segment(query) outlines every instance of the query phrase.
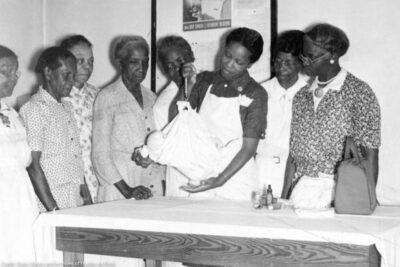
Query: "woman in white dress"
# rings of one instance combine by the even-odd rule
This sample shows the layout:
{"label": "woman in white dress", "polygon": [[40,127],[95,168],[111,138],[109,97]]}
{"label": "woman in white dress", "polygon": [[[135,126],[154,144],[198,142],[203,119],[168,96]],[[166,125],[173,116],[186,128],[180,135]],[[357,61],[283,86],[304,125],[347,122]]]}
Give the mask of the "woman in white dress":
{"label": "woman in white dress", "polygon": [[262,185],[271,185],[274,194],[280,198],[283,186],[286,164],[289,152],[289,145],[290,129],[292,113],[292,102],[295,95],[299,90],[307,85],[307,80],[308,76],[301,75],[302,65],[299,57],[302,52],[304,32],[297,30],[291,30],[281,33],[278,37],[277,41],[272,53],[273,61],[272,67],[275,77],[261,84],[266,90],[268,94],[268,102],[267,127],[265,139],[260,141],[257,151],[256,161],[257,169],[257,177]]}
{"label": "woman in white dress", "polygon": [[[157,130],[160,130],[164,128],[172,118],[174,114],[169,115],[169,110],[176,108],[171,106],[171,104],[178,95],[179,90],[183,90],[184,84],[184,80],[181,73],[181,68],[184,63],[189,62],[193,62],[195,59],[191,46],[185,39],[179,36],[170,35],[159,40],[158,45],[158,62],[161,70],[168,80],[168,84],[161,91],[158,96],[153,108],[154,118]],[[179,189],[180,185],[184,184],[187,178],[174,168],[168,166],[166,170],[166,196],[188,196],[188,193]]]}
{"label": "woman in white dress", "polygon": [[32,226],[39,213],[33,188],[26,169],[30,162],[30,158],[31,152],[27,143],[25,130],[17,112],[12,108],[6,105],[2,99],[11,95],[19,77],[18,64],[17,57],[14,52],[4,46],[0,46],[0,152],[0,218],[0,265],[5,264],[10,266],[17,263],[35,265],[35,256]]}

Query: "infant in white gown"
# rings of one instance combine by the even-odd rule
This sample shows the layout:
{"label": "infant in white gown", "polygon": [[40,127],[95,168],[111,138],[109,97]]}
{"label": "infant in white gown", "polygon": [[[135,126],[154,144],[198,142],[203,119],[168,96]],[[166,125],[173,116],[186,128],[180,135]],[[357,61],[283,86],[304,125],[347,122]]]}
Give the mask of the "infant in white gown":
{"label": "infant in white gown", "polygon": [[167,125],[162,131],[157,131],[153,132],[148,136],[147,141],[141,152],[142,156],[149,156],[153,161],[174,167],[187,177],[190,184],[198,185],[201,180],[216,176],[227,166],[231,159],[224,156],[225,152],[229,155],[236,155],[230,152],[233,149],[239,151],[242,140],[238,139],[232,140],[225,145],[217,138],[210,135],[206,125],[199,114],[191,108],[189,102],[178,102],[178,108],[179,112],[172,122]]}

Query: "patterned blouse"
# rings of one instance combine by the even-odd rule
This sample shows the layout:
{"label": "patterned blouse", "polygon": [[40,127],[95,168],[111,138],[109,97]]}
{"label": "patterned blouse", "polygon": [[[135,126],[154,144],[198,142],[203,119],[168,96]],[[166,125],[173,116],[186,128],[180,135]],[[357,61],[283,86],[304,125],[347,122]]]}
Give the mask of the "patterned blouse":
{"label": "patterned blouse", "polygon": [[268,99],[268,95],[264,88],[251,78],[248,72],[246,71],[239,77],[232,81],[228,81],[221,76],[220,71],[212,72],[201,72],[197,77],[197,81],[192,90],[189,100],[193,108],[200,109],[203,100],[207,92],[209,86],[213,84],[210,93],[220,97],[237,97],[240,95],[244,95],[253,100],[247,107],[242,105],[239,110],[243,129],[243,137],[259,139],[264,139],[265,136]]}
{"label": "patterned blouse", "polygon": [[74,86],[71,91],[69,97],[63,98],[63,101],[68,102],[72,104],[73,112],[77,125],[79,132],[79,139],[82,150],[82,156],[84,164],[85,180],[87,184],[94,202],[97,200],[98,181],[95,175],[92,165],[91,157],[92,131],[93,109],[93,104],[96,96],[99,91],[99,89],[89,84],[85,84],[80,90]]}
{"label": "patterned blouse", "polygon": [[[343,159],[344,143],[346,136],[351,136],[355,141],[358,146],[363,146],[370,149],[379,148],[381,141],[381,120],[380,107],[373,91],[367,84],[346,71],[342,70],[340,74],[343,78],[339,84],[329,84],[327,91],[316,108],[314,109],[313,91],[316,87],[316,79],[311,85],[300,90],[296,95],[293,101],[293,115],[291,129],[290,152],[296,163],[296,176],[306,175],[314,177],[318,177],[320,173],[331,174],[335,174],[338,163]],[[336,80],[340,80],[339,76]]]}
{"label": "patterned blouse", "polygon": [[[79,187],[83,180],[84,174],[82,157],[79,142],[79,136],[75,120],[71,111],[72,108],[69,103],[59,103],[46,91],[42,88],[39,88],[38,92],[25,104],[21,107],[20,114],[26,127],[28,143],[32,151],[36,151],[41,152],[40,164],[43,170],[51,191],[60,209],[78,206],[82,202],[79,193]],[[46,211],[40,202],[39,206],[42,211]]]}

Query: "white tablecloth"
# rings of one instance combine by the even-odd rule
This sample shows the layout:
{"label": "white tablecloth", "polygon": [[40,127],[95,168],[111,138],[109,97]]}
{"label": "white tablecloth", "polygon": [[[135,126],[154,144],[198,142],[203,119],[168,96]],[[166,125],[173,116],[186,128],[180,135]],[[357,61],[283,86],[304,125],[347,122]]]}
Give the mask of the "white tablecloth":
{"label": "white tablecloth", "polygon": [[41,214],[36,223],[36,227],[59,226],[130,230],[181,233],[228,236],[266,238],[323,242],[346,243],[360,245],[370,245],[375,244],[382,257],[382,267],[400,267],[400,207],[379,206],[373,215],[367,216],[345,215],[336,215],[332,218],[303,218],[298,216],[290,209],[272,210],[255,210],[251,208],[250,202],[245,202],[218,200],[197,200],[182,198],[160,197],[144,201],[128,200],[123,200],[58,211],[54,213]]}

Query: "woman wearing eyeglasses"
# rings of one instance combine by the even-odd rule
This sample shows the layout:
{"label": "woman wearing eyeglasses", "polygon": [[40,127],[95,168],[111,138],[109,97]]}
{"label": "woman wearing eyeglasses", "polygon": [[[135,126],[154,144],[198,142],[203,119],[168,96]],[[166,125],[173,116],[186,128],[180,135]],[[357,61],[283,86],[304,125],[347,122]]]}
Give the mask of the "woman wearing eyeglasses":
{"label": "woman wearing eyeglasses", "polygon": [[329,206],[333,198],[334,181],[333,177],[336,173],[338,164],[343,160],[344,147],[355,157],[360,156],[365,158],[364,164],[368,174],[377,182],[378,174],[378,157],[380,142],[380,124],[381,119],[380,108],[376,97],[370,86],[340,66],[339,60],[347,51],[349,47],[349,39],[341,29],[329,24],[316,24],[305,34],[302,60],[309,73],[313,73],[316,77],[311,85],[299,91],[293,101],[293,114],[291,128],[290,153],[286,170],[284,187],[282,195],[287,198],[294,179],[298,181],[291,194],[291,198],[299,207],[322,208]]}
{"label": "woman wearing eyeglasses", "polygon": [[268,100],[267,127],[265,139],[260,141],[257,149],[256,162],[258,179],[262,185],[271,185],[273,190],[277,195],[281,194],[284,181],[284,176],[286,163],[289,152],[289,145],[290,129],[292,113],[292,104],[295,94],[302,88],[307,85],[308,76],[299,74],[303,67],[299,56],[302,52],[304,32],[297,30],[290,30],[282,33],[278,36],[276,44],[272,52],[273,62],[272,68],[274,72],[275,77],[261,84],[266,90],[268,94]]}

